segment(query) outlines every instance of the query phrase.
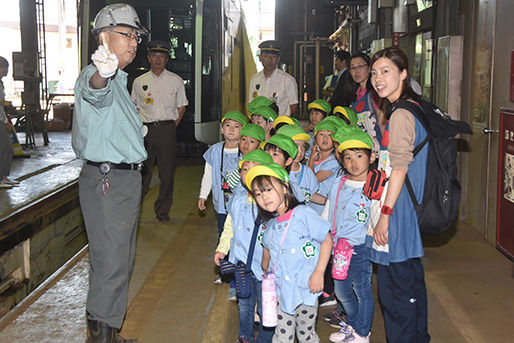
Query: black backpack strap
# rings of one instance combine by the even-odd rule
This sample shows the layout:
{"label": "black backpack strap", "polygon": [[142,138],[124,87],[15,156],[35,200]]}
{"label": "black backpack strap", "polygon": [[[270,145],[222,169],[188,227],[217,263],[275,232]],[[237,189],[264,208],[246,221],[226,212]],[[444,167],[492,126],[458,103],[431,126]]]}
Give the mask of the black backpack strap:
{"label": "black backpack strap", "polygon": [[256,241],[258,231],[262,221],[258,216],[254,222],[254,226],[252,235],[250,243],[249,249],[246,266],[245,270],[250,271],[251,269],[251,265],[253,258]]}
{"label": "black backpack strap", "polygon": [[[394,105],[394,109],[402,108],[407,110],[413,114],[418,120],[426,130],[427,134],[424,140],[413,148],[413,159],[417,155],[428,142],[429,140],[429,132],[427,126],[426,120],[423,115],[423,111],[421,107],[417,105],[417,104],[407,100],[400,100]],[[411,183],[408,174],[407,174],[405,179],[405,183],[412,202],[415,208],[420,205],[417,200]]]}

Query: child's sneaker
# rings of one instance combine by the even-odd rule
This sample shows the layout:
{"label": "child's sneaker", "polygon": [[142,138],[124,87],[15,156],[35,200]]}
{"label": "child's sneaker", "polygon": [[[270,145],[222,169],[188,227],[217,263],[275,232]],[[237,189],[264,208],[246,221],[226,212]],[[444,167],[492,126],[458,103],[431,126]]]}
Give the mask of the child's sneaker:
{"label": "child's sneaker", "polygon": [[340,323],[341,327],[341,328],[339,332],[333,333],[329,336],[329,340],[332,342],[337,343],[346,342],[345,338],[351,337],[353,332],[353,328],[348,324],[343,321]]}
{"label": "child's sneaker", "polygon": [[322,319],[328,322],[330,321],[332,317],[338,313],[338,311],[339,310],[335,309],[331,311],[326,313],[323,316],[322,314]]}
{"label": "child's sneaker", "polygon": [[322,307],[334,305],[337,303],[333,294],[328,294],[324,292],[323,293],[323,294],[319,296],[319,307]]}
{"label": "child's sneaker", "polygon": [[214,282],[214,284],[218,285],[222,284],[222,281],[221,276],[218,275],[215,279]]}
{"label": "child's sneaker", "polygon": [[234,288],[229,288],[228,297],[227,299],[230,301],[235,301],[237,300],[236,293],[236,289]]}
{"label": "child's sneaker", "polygon": [[348,322],[346,315],[342,312],[337,312],[336,314],[332,316],[328,323],[329,323],[330,326],[336,328],[342,328],[341,322],[347,324]]}
{"label": "child's sneaker", "polygon": [[353,330],[351,330],[352,332],[341,342],[348,343],[346,342],[355,343],[369,343],[370,341],[370,334],[366,335],[368,336],[363,337],[359,335]]}

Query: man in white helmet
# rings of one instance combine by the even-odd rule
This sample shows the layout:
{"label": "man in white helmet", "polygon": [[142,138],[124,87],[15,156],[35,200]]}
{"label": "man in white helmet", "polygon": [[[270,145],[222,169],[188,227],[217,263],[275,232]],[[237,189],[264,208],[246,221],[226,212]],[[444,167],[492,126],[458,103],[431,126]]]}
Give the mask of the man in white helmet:
{"label": "man in white helmet", "polygon": [[72,146],[77,156],[85,161],[79,180],[79,196],[89,242],[89,258],[90,262],[89,289],[87,301],[88,325],[88,343],[135,342],[118,336],[127,308],[128,285],[134,261],[137,225],[141,198],[141,164],[148,157],[143,143],[144,129],[136,108],[127,90],[127,74],[122,70],[135,59],[140,36],[148,31],[141,26],[136,10],[127,4],[106,5],[96,16],[92,32],[100,45],[91,57],[93,63],[82,70],[75,84],[75,104],[72,135]]}

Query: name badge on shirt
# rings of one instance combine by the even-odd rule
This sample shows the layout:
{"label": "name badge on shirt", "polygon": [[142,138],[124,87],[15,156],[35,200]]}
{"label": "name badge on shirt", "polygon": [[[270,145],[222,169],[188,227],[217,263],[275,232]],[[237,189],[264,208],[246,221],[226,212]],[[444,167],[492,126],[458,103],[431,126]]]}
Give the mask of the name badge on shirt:
{"label": "name badge on shirt", "polygon": [[302,250],[306,258],[311,258],[315,256],[316,254],[316,247],[309,241],[308,241],[302,246]]}
{"label": "name badge on shirt", "polygon": [[361,208],[360,210],[356,212],[357,221],[361,223],[366,223],[368,216],[369,216],[367,212],[363,207],[364,207],[364,204],[361,204]]}
{"label": "name badge on shirt", "polygon": [[153,104],[153,98],[149,97],[145,97],[144,100],[146,104]]}
{"label": "name badge on shirt", "polygon": [[252,94],[252,97],[255,98],[258,96],[258,92],[256,91],[255,90]]}

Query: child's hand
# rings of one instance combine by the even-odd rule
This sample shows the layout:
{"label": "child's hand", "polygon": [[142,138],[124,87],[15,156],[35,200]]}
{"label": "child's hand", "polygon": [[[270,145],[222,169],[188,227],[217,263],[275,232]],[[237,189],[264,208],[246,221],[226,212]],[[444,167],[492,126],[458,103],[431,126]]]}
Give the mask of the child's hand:
{"label": "child's hand", "polygon": [[200,198],[198,200],[198,207],[200,211],[204,211],[206,208],[205,203],[206,199]]}
{"label": "child's hand", "polygon": [[309,280],[309,288],[312,294],[313,293],[317,293],[323,290],[324,284],[324,273],[315,270],[311,276]]}
{"label": "child's hand", "polygon": [[225,258],[226,254],[222,252],[217,251],[214,256],[214,263],[218,266],[220,266],[220,260]]}

